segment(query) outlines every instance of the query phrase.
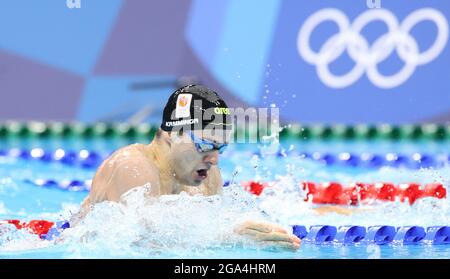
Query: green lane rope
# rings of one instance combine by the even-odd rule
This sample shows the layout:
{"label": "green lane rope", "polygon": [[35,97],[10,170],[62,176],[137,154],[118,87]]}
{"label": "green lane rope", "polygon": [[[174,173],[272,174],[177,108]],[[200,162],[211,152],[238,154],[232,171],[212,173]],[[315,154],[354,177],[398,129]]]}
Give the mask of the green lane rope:
{"label": "green lane rope", "polygon": [[[299,125],[295,124],[283,129],[280,133],[280,139],[325,140],[329,139],[356,140],[386,139],[393,140],[446,140],[450,139],[450,125],[438,124],[394,125],[383,124],[378,125]],[[100,122],[95,124],[73,123],[51,122],[47,123],[41,122],[24,122],[11,121],[0,123],[0,138],[13,137],[36,137],[43,138],[50,137],[103,138],[153,138],[159,126],[147,124],[132,125],[125,123],[104,123]],[[244,135],[247,139],[252,132],[240,130],[240,135]]]}

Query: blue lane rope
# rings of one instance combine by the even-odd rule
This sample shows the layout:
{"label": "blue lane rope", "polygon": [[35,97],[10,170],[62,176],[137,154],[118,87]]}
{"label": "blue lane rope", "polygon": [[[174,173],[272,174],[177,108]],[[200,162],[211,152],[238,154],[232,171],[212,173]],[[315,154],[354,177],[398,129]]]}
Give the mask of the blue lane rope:
{"label": "blue lane rope", "polygon": [[[375,154],[365,153],[357,154],[346,152],[336,154],[325,152],[315,152],[311,153],[305,152],[283,151],[279,151],[270,155],[266,154],[263,155],[260,151],[254,152],[234,150],[227,154],[230,155],[234,152],[238,152],[242,155],[246,155],[250,156],[255,155],[266,157],[272,156],[281,158],[284,157],[297,157],[322,163],[328,166],[339,166],[352,167],[375,168],[385,167],[418,169],[423,168],[440,168],[450,164],[450,154],[442,154],[434,155],[422,153],[416,153],[408,155],[397,153]],[[78,151],[59,149],[52,151],[47,151],[40,148],[35,148],[30,150],[14,148],[7,150],[0,150],[0,156],[6,156],[28,160],[37,160],[45,162],[59,162],[66,165],[73,166],[78,166],[89,169],[97,168],[111,153],[107,152],[103,153],[85,150]]]}
{"label": "blue lane rope", "polygon": [[0,156],[5,156],[27,160],[36,160],[44,162],[59,162],[66,165],[73,166],[78,166],[90,169],[98,167],[102,161],[106,159],[112,153],[103,153],[92,151],[85,150],[85,149],[78,151],[59,149],[52,151],[47,151],[40,148],[35,148],[30,150],[26,149],[13,148],[8,150],[0,150]]}
{"label": "blue lane rope", "polygon": [[317,244],[370,244],[383,245],[390,244],[415,245],[419,244],[432,245],[446,245],[450,244],[450,226],[433,226],[425,228],[420,226],[403,226],[399,227],[389,226],[371,226],[367,227],[359,226],[339,226],[339,227],[324,225],[311,226],[308,231],[305,226],[295,224],[292,228],[294,234],[306,243]]}
{"label": "blue lane rope", "polygon": [[33,179],[35,180],[28,179],[23,180],[27,183],[37,186],[45,188],[50,188],[70,191],[75,192],[89,192],[91,188],[91,185],[92,181],[90,180],[65,180],[59,181],[52,179]]}
{"label": "blue lane rope", "polygon": [[[40,187],[46,188],[50,188],[75,192],[89,192],[91,188],[92,180],[64,180],[60,181],[53,179],[42,179],[24,179],[23,181],[30,184]],[[230,185],[230,181],[225,181],[223,186],[226,187]]]}
{"label": "blue lane rope", "polygon": [[[40,187],[46,188],[50,188],[75,192],[89,192],[91,188],[92,180],[64,180],[60,181],[53,179],[42,179],[24,179],[23,181],[30,184]],[[223,187],[227,187],[230,186],[230,181],[225,181]]]}
{"label": "blue lane rope", "polygon": [[398,153],[375,154],[369,153],[364,153],[358,154],[347,152],[336,153],[322,152],[305,152],[281,151],[271,154],[263,154],[259,152],[253,152],[250,154],[265,157],[277,157],[281,158],[286,157],[297,157],[322,163],[328,166],[362,167],[367,168],[377,168],[384,167],[403,168],[416,169],[433,167],[434,168],[441,168],[450,164],[450,154],[440,154],[434,155],[422,153],[414,153],[409,155]]}
{"label": "blue lane rope", "polygon": [[46,234],[42,236],[42,239],[49,240],[54,240],[58,237],[59,237],[63,230],[64,231],[66,229],[71,227],[69,222],[67,221],[59,221],[55,223],[55,224]]}
{"label": "blue lane rope", "polygon": [[[293,233],[305,243],[318,245],[331,244],[337,244],[352,245],[356,244],[367,245],[373,244],[378,245],[385,245],[389,244],[396,245],[450,245],[450,226],[431,226],[426,228],[419,226],[402,226],[398,227],[390,226],[368,226],[370,227],[348,225],[339,227],[324,225],[317,225],[311,226],[308,231],[305,226],[295,224],[292,228]],[[71,227],[69,222],[65,220],[56,222],[51,229],[44,235],[40,238],[47,240],[53,240],[59,236],[66,229]]]}

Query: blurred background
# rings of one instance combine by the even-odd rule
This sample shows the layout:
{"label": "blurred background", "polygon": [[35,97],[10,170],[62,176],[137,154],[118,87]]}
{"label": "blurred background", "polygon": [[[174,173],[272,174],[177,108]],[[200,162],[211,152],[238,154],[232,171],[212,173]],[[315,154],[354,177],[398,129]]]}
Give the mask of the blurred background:
{"label": "blurred background", "polygon": [[[450,0],[317,0],[313,1],[295,0],[240,1],[236,0],[71,0],[0,0],[0,120],[80,121],[89,123],[104,122],[159,123],[165,101],[175,88],[186,83],[201,83],[221,93],[229,106],[254,107],[279,106],[282,121],[292,123],[392,123],[396,124],[430,122],[447,123],[450,119],[450,46],[448,42],[448,21],[450,17]],[[327,8],[335,8],[351,25],[359,15],[367,21],[358,32],[359,44],[333,42],[339,29],[335,22],[326,19]],[[371,54],[384,56],[362,69],[359,75],[342,85],[333,84],[333,77],[344,76]],[[388,30],[389,17],[370,19],[363,14],[372,9],[388,10],[403,28]],[[306,22],[318,11],[324,15],[311,30],[306,42],[299,39],[299,31],[307,29]],[[312,61],[300,50],[302,44],[316,53],[321,52],[323,58]],[[380,44],[378,39],[388,33],[404,39],[392,44]],[[423,17],[410,15],[426,7],[432,8],[434,13]],[[403,24],[409,16],[410,29]],[[418,59],[427,53],[428,59]]]}

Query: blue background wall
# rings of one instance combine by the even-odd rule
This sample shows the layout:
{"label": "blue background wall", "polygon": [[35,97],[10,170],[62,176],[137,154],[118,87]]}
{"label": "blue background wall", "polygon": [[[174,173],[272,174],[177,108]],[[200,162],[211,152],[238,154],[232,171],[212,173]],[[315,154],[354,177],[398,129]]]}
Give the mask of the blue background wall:
{"label": "blue background wall", "polygon": [[[297,45],[298,34],[308,17],[324,8],[336,8],[346,15],[350,23],[361,14],[369,10],[365,0],[289,0],[247,1],[229,0],[155,1],[139,0],[81,0],[81,9],[68,9],[65,0],[2,0],[0,10],[0,119],[41,120],[122,121],[127,120],[138,111],[147,107],[152,113],[148,121],[159,121],[161,109],[170,93],[178,86],[180,77],[192,77],[222,93],[230,106],[246,106],[267,107],[273,104],[279,106],[282,119],[288,122],[317,122],[334,123],[383,122],[396,123],[419,122],[442,122],[450,120],[450,46],[447,40],[444,49],[433,61],[417,67],[411,77],[400,85],[389,89],[379,87],[368,79],[365,72],[355,83],[343,88],[330,88],[318,77],[315,66],[309,63],[300,55]],[[450,18],[450,0],[381,0],[382,8],[391,11],[400,23],[413,12],[426,7],[434,8],[445,16],[447,29]],[[424,21],[414,27],[411,33],[421,52],[433,44],[438,32],[432,21]],[[336,25],[325,21],[312,34],[310,42],[312,48],[317,52],[329,38],[338,32]],[[384,75],[394,75],[405,63],[395,51],[377,66]],[[384,24],[380,21],[371,23],[360,32],[370,46],[388,30]],[[331,71],[337,75],[346,73],[355,63],[345,51],[338,59],[330,64]]]}

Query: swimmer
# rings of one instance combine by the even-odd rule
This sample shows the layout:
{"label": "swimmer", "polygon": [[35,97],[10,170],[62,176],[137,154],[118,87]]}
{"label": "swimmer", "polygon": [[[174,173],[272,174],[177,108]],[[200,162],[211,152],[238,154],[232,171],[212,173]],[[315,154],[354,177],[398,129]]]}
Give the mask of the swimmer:
{"label": "swimmer", "polygon": [[[162,123],[150,145],[134,144],[119,149],[101,164],[93,178],[91,190],[88,197],[83,202],[78,218],[85,216],[93,204],[105,201],[113,201],[118,202],[121,196],[131,189],[150,183],[149,195],[154,196],[178,194],[184,191],[190,194],[216,195],[222,192],[223,182],[218,164],[219,155],[226,147],[230,140],[232,125],[231,116],[226,104],[217,93],[205,87],[197,85],[188,85],[177,90],[170,96],[164,109]],[[300,248],[300,239],[280,226],[274,224],[249,220],[234,228],[235,233],[246,236],[270,247],[294,250]]]}

